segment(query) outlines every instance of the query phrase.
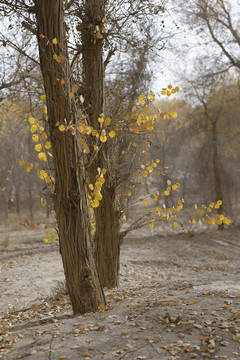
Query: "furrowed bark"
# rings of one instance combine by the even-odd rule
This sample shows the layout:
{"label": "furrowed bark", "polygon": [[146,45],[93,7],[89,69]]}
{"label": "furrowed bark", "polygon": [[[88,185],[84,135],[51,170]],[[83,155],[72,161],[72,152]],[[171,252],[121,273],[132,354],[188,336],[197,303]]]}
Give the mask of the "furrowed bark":
{"label": "furrowed bark", "polygon": [[[102,20],[106,14],[104,12],[105,0],[86,0],[83,9],[84,13],[83,20],[80,26],[82,41],[84,100],[89,122],[95,129],[99,129],[98,117],[104,112],[104,72],[102,36],[101,30],[103,26]],[[102,188],[102,192],[103,198],[100,203],[100,206],[94,210],[96,221],[96,231],[94,239],[95,254],[95,258],[101,284],[104,287],[117,287],[119,279],[120,241],[119,233],[120,229],[120,220],[116,200],[116,190],[111,177],[107,175],[106,180]],[[97,173],[96,171],[97,167],[107,167],[106,160],[110,151],[108,143],[103,144],[95,160],[90,168],[90,177],[93,183]]]}
{"label": "furrowed bark", "polygon": [[[68,131],[59,131],[58,125],[76,124],[76,112],[73,98],[68,97],[71,91],[71,76],[67,50],[63,4],[63,0],[35,0],[40,63],[47,100],[48,118],[54,163],[55,173],[55,187],[54,202],[59,234],[60,250],[66,279],[66,283],[70,297],[74,314],[96,311],[100,304],[104,304],[105,300],[97,272],[90,240],[90,222],[86,197],[87,191],[86,176],[82,150],[78,139]],[[57,44],[52,43],[56,37]]]}

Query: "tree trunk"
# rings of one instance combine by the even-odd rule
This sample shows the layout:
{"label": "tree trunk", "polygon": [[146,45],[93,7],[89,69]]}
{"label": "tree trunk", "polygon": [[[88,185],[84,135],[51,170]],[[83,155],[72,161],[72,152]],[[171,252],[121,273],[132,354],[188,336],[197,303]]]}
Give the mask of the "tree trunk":
{"label": "tree trunk", "polygon": [[120,252],[120,215],[115,202],[115,188],[106,188],[106,185],[103,190],[103,198],[100,206],[95,210],[96,221],[95,246],[95,257],[101,283],[102,287],[115,287],[119,285]]}
{"label": "tree trunk", "polygon": [[[99,281],[90,240],[90,221],[88,213],[86,176],[82,148],[79,140],[68,131],[61,132],[58,128],[58,124],[66,125],[70,123],[76,124],[76,113],[74,105],[74,99],[70,100],[71,84],[71,76],[67,51],[63,4],[61,0],[51,0],[45,1],[35,0],[38,30],[38,39],[41,68],[47,100],[48,118],[55,171],[55,208],[59,234],[60,249],[66,278],[66,282],[72,305],[74,314],[96,311],[99,305],[105,303],[104,295]],[[56,38],[57,44],[53,44],[52,40]]]}
{"label": "tree trunk", "polygon": [[16,194],[15,198],[16,200],[16,211],[19,216],[20,214],[20,191],[21,187],[20,184],[17,184],[15,188]]}
{"label": "tree trunk", "polygon": [[[216,203],[219,200],[223,200],[223,193],[222,188],[221,177],[220,160],[218,154],[216,146],[214,149],[213,156],[213,160],[214,180],[214,199]],[[219,215],[223,214],[223,203],[217,210],[217,212]],[[223,230],[224,228],[224,224],[222,221],[222,224],[219,224],[218,227],[219,230]]]}
{"label": "tree trunk", "polygon": [[33,207],[32,192],[32,187],[31,178],[30,181],[28,183],[28,202],[30,215],[30,219],[33,220]]}
{"label": "tree trunk", "polygon": [[[83,80],[84,104],[88,117],[89,124],[96,129],[100,129],[98,119],[100,115],[104,112],[104,72],[103,55],[101,33],[103,26],[102,20],[105,15],[105,0],[85,0],[84,10],[84,15],[81,27],[83,66]],[[116,190],[114,185],[110,176],[106,176],[105,182],[102,188],[102,192],[103,198],[100,203],[99,207],[94,209],[96,221],[96,231],[94,239],[95,245],[95,257],[101,285],[105,287],[114,287],[118,285],[119,275],[120,241],[119,239],[120,219],[118,212],[117,202],[115,200]],[[109,151],[108,144],[103,144],[95,160],[90,167],[90,177],[94,182],[97,172],[97,167],[106,168]]]}

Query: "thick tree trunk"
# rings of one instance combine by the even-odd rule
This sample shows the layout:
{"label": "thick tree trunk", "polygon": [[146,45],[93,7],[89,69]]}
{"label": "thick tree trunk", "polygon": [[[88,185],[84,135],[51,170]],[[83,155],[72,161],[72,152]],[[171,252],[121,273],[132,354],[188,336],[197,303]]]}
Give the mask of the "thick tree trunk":
{"label": "thick tree trunk", "polygon": [[[103,26],[102,20],[105,15],[104,9],[105,5],[105,0],[86,0],[84,6],[84,18],[81,25],[83,68],[84,105],[87,112],[89,124],[99,130],[99,124],[98,119],[100,114],[104,113],[104,71],[102,42],[101,38],[102,34],[101,30]],[[120,241],[119,239],[120,219],[118,212],[117,202],[115,200],[116,190],[110,176],[106,176],[106,180],[102,188],[102,192],[103,198],[100,203],[99,207],[95,209],[96,226],[95,241],[95,257],[101,285],[105,287],[114,287],[118,285],[119,275]],[[97,167],[103,168],[107,168],[106,159],[108,159],[109,147],[107,143],[103,144],[95,160],[90,167],[90,178],[95,180]]]}
{"label": "thick tree trunk", "polygon": [[118,286],[119,282],[120,253],[120,215],[115,202],[115,189],[104,187],[103,194],[103,198],[100,206],[95,210],[96,221],[95,246],[95,257],[101,283],[102,287],[114,287]]}
{"label": "thick tree trunk", "polygon": [[[59,131],[58,124],[66,125],[70,123],[76,124],[76,112],[74,106],[74,99],[70,100],[71,80],[67,51],[63,4],[63,0],[35,0],[37,17],[40,64],[46,93],[50,133],[55,171],[55,208],[59,234],[60,249],[66,278],[66,282],[72,305],[74,314],[96,311],[99,305],[105,303],[104,295],[99,281],[90,240],[90,223],[86,197],[87,191],[86,176],[81,146],[79,140],[68,131]],[[57,44],[53,44],[52,40],[56,38]]]}

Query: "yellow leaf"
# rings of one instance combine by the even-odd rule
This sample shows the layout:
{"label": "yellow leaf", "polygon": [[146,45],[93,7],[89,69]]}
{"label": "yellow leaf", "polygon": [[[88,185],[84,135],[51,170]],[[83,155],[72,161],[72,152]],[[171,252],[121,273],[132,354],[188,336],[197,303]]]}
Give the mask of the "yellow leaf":
{"label": "yellow leaf", "polygon": [[95,183],[95,187],[98,189],[101,189],[102,187],[102,183],[98,181]]}
{"label": "yellow leaf", "polygon": [[150,131],[154,129],[154,125],[152,124],[148,124],[147,127],[148,131],[149,129]]}
{"label": "yellow leaf", "polygon": [[89,184],[89,187],[92,191],[94,188],[92,184]]}
{"label": "yellow leaf", "polygon": [[109,136],[112,138],[114,138],[116,136],[116,132],[113,130],[109,132]]}
{"label": "yellow leaf", "polygon": [[98,307],[99,310],[105,310],[106,308],[104,304],[100,304]]}
{"label": "yellow leaf", "polygon": [[98,120],[99,123],[103,123],[104,122],[104,118],[103,117],[99,117]]}
{"label": "yellow leaf", "polygon": [[145,96],[142,94],[140,96],[139,94],[138,102],[140,105],[143,101]]}
{"label": "yellow leaf", "polygon": [[43,140],[47,139],[47,135],[44,131],[41,136],[41,137]]}
{"label": "yellow leaf", "polygon": [[104,121],[104,126],[109,126],[111,122],[111,119],[110,118],[106,118],[105,123]]}
{"label": "yellow leaf", "polygon": [[55,45],[57,45],[57,39],[55,38],[53,38],[52,43]]}
{"label": "yellow leaf", "polygon": [[65,80],[63,79],[61,79],[61,85],[64,85],[65,84]]}
{"label": "yellow leaf", "polygon": [[144,200],[144,202],[143,202],[145,206],[149,205],[149,201],[148,200]]}
{"label": "yellow leaf", "polygon": [[105,142],[107,141],[107,136],[105,136],[101,135],[100,137],[100,141],[104,143]]}
{"label": "yellow leaf", "polygon": [[198,212],[200,216],[203,215],[204,212],[201,208]]}
{"label": "yellow leaf", "polygon": [[32,117],[29,118],[29,122],[32,126],[35,122],[35,119]]}
{"label": "yellow leaf", "polygon": [[154,100],[155,99],[155,95],[151,93],[149,93],[149,99]]}
{"label": "yellow leaf", "polygon": [[65,126],[63,124],[58,127],[61,132],[65,130]]}
{"label": "yellow leaf", "polygon": [[72,92],[75,93],[76,93],[79,87],[77,84],[73,84],[72,88]]}
{"label": "yellow leaf", "polygon": [[160,212],[161,211],[161,207],[157,206],[156,209],[157,212]]}
{"label": "yellow leaf", "polygon": [[214,218],[210,218],[209,220],[209,224],[212,225],[214,225],[216,222]]}
{"label": "yellow leaf", "polygon": [[105,179],[103,177],[99,177],[97,181],[101,183],[102,184],[106,183],[105,182]]}
{"label": "yellow leaf", "polygon": [[177,228],[178,227],[178,223],[174,222],[173,225],[173,227]]}
{"label": "yellow leaf", "polygon": [[46,101],[46,95],[41,95],[40,98],[42,101]]}
{"label": "yellow leaf", "polygon": [[83,152],[87,154],[90,153],[90,150],[87,144],[84,143],[83,148]]}
{"label": "yellow leaf", "polygon": [[47,106],[44,106],[44,113],[48,114],[47,113]]}
{"label": "yellow leaf", "polygon": [[[80,357],[86,357],[90,358],[92,356],[90,354],[86,352],[82,352],[80,355]],[[87,332],[86,331],[86,333],[87,333]]]}
{"label": "yellow leaf", "polygon": [[46,149],[50,149],[51,147],[51,143],[49,141],[45,143],[45,147]]}
{"label": "yellow leaf", "polygon": [[46,37],[42,34],[40,34],[41,39],[42,38],[44,38]]}
{"label": "yellow leaf", "polygon": [[154,228],[154,223],[153,222],[149,224],[149,228],[152,229]]}
{"label": "yellow leaf", "polygon": [[40,144],[36,144],[34,148],[36,149],[34,150],[40,152],[42,149],[42,145]]}
{"label": "yellow leaf", "polygon": [[135,133],[139,133],[140,131],[139,127],[138,126],[134,126],[133,129],[133,130]]}
{"label": "yellow leaf", "polygon": [[165,190],[164,193],[165,196],[169,196],[170,192],[167,190]]}
{"label": "yellow leaf", "polygon": [[102,39],[103,37],[103,35],[99,33],[96,33],[95,36],[97,39]]}
{"label": "yellow leaf", "polygon": [[158,159],[156,159],[156,163],[159,163],[161,161]]}
{"label": "yellow leaf", "polygon": [[72,99],[73,97],[73,92],[70,92],[69,94],[69,98]]}
{"label": "yellow leaf", "polygon": [[97,130],[92,130],[92,135],[98,137],[99,137],[98,132]]}
{"label": "yellow leaf", "polygon": [[194,218],[192,221],[192,224],[196,224],[196,220]]}
{"label": "yellow leaf", "polygon": [[106,174],[107,171],[104,167],[101,172],[103,175]]}
{"label": "yellow leaf", "polygon": [[176,111],[172,110],[171,113],[173,117],[173,118],[177,118],[177,114]]}
{"label": "yellow leaf", "polygon": [[39,178],[42,179],[42,180],[47,178],[48,176],[48,175],[45,170],[40,170],[39,173]]}
{"label": "yellow leaf", "polygon": [[36,131],[37,129],[37,124],[36,126],[35,124],[31,126],[30,130],[32,133]]}
{"label": "yellow leaf", "polygon": [[38,155],[38,158],[41,160],[46,162],[47,161],[46,154],[44,152],[40,152]]}
{"label": "yellow leaf", "polygon": [[96,199],[94,199],[91,204],[92,207],[95,208],[99,206],[100,204],[98,200]]}
{"label": "yellow leaf", "polygon": [[100,193],[95,193],[95,199],[98,199],[96,200],[101,201],[102,199],[102,194]]}
{"label": "yellow leaf", "polygon": [[23,161],[21,161],[23,160],[19,161],[19,165],[22,166],[23,165]]}
{"label": "yellow leaf", "polygon": [[49,238],[47,237],[45,237],[44,240],[46,243],[49,242]]}
{"label": "yellow leaf", "polygon": [[39,136],[36,134],[34,134],[32,135],[32,139],[34,142],[38,142],[39,140]]}
{"label": "yellow leaf", "polygon": [[29,166],[28,166],[25,168],[26,172],[30,172],[31,171],[31,167]]}
{"label": "yellow leaf", "polygon": [[86,134],[89,135],[90,135],[93,129],[91,126],[87,126],[85,130],[86,130]]}

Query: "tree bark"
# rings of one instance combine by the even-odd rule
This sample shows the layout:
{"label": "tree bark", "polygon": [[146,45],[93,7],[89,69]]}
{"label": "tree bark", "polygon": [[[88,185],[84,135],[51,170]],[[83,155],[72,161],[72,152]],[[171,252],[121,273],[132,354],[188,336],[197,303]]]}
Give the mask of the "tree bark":
{"label": "tree bark", "polygon": [[[105,15],[105,0],[86,0],[83,10],[84,14],[81,26],[81,31],[82,45],[84,104],[88,117],[89,124],[96,129],[100,129],[98,119],[100,114],[104,113],[104,72],[102,40],[98,35],[102,35],[101,30],[103,26],[102,20]],[[101,285],[104,287],[117,287],[119,280],[120,244],[119,232],[120,230],[120,219],[116,199],[116,189],[111,177],[107,175],[102,190],[103,199],[101,201],[99,207],[94,209],[96,224],[96,231],[94,239],[95,257]],[[97,167],[108,167],[107,164],[108,155],[111,151],[108,144],[102,144],[101,148],[89,170],[90,177],[94,182],[97,172]]]}
{"label": "tree bark", "polygon": [[[223,200],[223,194],[221,176],[221,164],[220,159],[218,154],[217,143],[217,124],[215,120],[212,124],[213,134],[213,162],[214,192],[214,199],[216,203],[219,200]],[[223,214],[223,204],[216,210],[219,215]],[[224,228],[224,223],[222,222],[223,223],[218,225],[218,230],[223,230]]]}
{"label": "tree bark", "polygon": [[[219,200],[223,200],[223,195],[222,186],[221,177],[220,160],[218,154],[216,146],[213,151],[213,161],[214,181],[214,192],[215,202],[217,202]],[[223,203],[217,210],[217,212],[219,215],[223,214]],[[224,224],[222,221],[222,223],[218,225],[218,229],[221,230],[225,229],[224,228]]]}
{"label": "tree bark", "polygon": [[[60,249],[66,280],[67,287],[70,297],[74,314],[96,311],[100,304],[104,304],[105,300],[97,272],[90,240],[90,221],[88,213],[86,176],[82,149],[79,140],[68,131],[59,131],[58,124],[66,125],[70,123],[76,124],[76,111],[74,105],[74,99],[70,99],[69,95],[71,91],[71,76],[67,51],[63,4],[63,0],[35,0],[38,31],[38,39],[41,68],[47,100],[48,118],[55,171],[55,208],[59,234]],[[57,38],[57,44],[53,44],[52,40]]]}
{"label": "tree bark", "polygon": [[119,284],[120,253],[120,216],[115,200],[115,188],[106,188],[106,185],[103,190],[103,198],[99,207],[95,210],[96,223],[95,242],[94,240],[95,250],[95,257],[100,279],[102,287],[117,287]]}

